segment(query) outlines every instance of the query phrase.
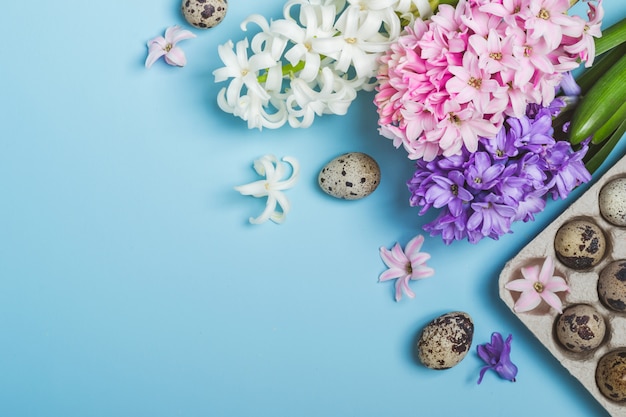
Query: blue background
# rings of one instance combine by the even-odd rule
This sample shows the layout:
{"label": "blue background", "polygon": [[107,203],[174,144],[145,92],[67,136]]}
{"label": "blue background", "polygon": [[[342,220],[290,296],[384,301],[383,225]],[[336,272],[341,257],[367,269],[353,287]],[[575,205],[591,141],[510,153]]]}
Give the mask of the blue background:
{"label": "blue background", "polygon": [[[361,94],[346,116],[323,116],[310,129],[248,130],[244,122],[218,110],[215,99],[220,86],[213,82],[212,71],[220,66],[217,45],[244,37],[238,24],[251,13],[280,19],[283,0],[232,2],[225,22],[208,32],[191,29],[180,15],[178,2],[147,0],[96,2],[66,0],[62,2],[4,2],[0,8],[0,283],[0,416],[260,416],[551,415],[584,416],[604,414],[604,410],[508,310],[498,297],[497,278],[505,263],[585,189],[579,189],[567,202],[551,202],[534,223],[516,225],[512,235],[474,245],[461,241],[447,247],[437,238],[427,238],[423,249],[431,253],[435,277],[411,283],[417,298],[393,301],[393,284],[376,282],[385,267],[378,254],[379,247],[408,242],[427,220],[407,205],[405,182],[412,174],[412,164],[377,132],[373,94]],[[251,161],[267,153],[298,157],[302,166],[300,182],[286,193],[293,206],[285,224],[248,225],[247,219],[262,212],[264,201],[239,195],[232,187],[257,180]],[[412,346],[423,326],[436,316],[454,309],[469,312],[475,321],[474,347],[463,362],[448,371],[430,371],[414,361]],[[328,160],[351,150],[371,154],[382,167],[382,184],[369,198],[352,202],[333,199],[317,188],[317,173]],[[493,330],[514,336],[512,357],[520,370],[515,384],[488,373],[480,387],[476,382],[482,363],[475,353],[475,344],[488,342]],[[146,42],[175,23],[194,31],[199,37],[181,43],[189,62],[185,68],[168,67],[162,60],[145,70]],[[607,0],[606,26],[626,15],[626,3]],[[599,173],[605,171],[626,149],[622,143]]]}

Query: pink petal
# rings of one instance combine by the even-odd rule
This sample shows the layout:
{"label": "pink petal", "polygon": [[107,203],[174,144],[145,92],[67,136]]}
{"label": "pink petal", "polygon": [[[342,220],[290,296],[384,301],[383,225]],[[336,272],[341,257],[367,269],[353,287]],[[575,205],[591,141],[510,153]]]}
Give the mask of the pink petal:
{"label": "pink petal", "polygon": [[161,56],[165,55],[166,52],[164,50],[155,48],[154,50],[150,51],[145,62],[145,66],[146,68],[150,68]]}
{"label": "pink petal", "polygon": [[418,265],[412,268],[411,280],[416,280],[425,278],[433,276],[435,272],[434,269],[426,266],[420,265]]}
{"label": "pink petal", "polygon": [[419,252],[416,256],[413,256],[410,260],[411,265],[421,265],[426,263],[431,257],[431,255],[427,253],[423,252]]}
{"label": "pink petal", "polygon": [[182,67],[187,63],[186,58],[183,50],[178,47],[173,47],[165,56],[165,60],[168,64]]}
{"label": "pink petal", "polygon": [[171,34],[171,38],[168,40],[174,45],[183,40],[189,39],[196,38],[196,35],[189,31],[184,29],[180,29],[176,31],[177,32]]}
{"label": "pink petal", "polygon": [[[414,293],[410,288],[408,284],[408,276],[398,279],[398,280],[396,284],[397,289],[398,289],[402,288],[408,297],[412,298],[416,297]],[[396,299],[399,300],[399,298]]]}
{"label": "pink petal", "polygon": [[557,292],[568,291],[570,290],[570,288],[564,279],[558,276],[554,276],[549,279],[547,283],[544,284],[544,291],[547,291],[555,293]]}
{"label": "pink petal", "polygon": [[386,265],[390,268],[400,268],[404,265],[403,264],[398,262],[397,261],[392,255],[390,251],[383,247],[381,247],[380,250],[380,254],[381,258]]}
{"label": "pink petal", "polygon": [[505,285],[505,288],[509,290],[519,292],[534,291],[533,286],[533,282],[530,281],[525,279],[517,279],[512,281],[511,281]]}
{"label": "pink petal", "polygon": [[517,312],[524,312],[529,311],[537,307],[540,303],[542,298],[541,299],[540,294],[533,290],[531,291],[526,291],[522,293],[517,301],[514,306],[514,310]]}
{"label": "pink petal", "polygon": [[[448,91],[453,92],[459,92],[463,90],[468,86],[467,82],[460,78],[461,77],[456,76],[447,81],[446,86],[445,86]],[[453,68],[459,68],[457,67],[450,67]]]}
{"label": "pink petal", "polygon": [[152,39],[147,43],[148,47],[152,50],[152,48],[158,47],[161,49],[165,49],[167,45],[167,41],[161,36],[159,36]]}
{"label": "pink petal", "polygon": [[392,249],[391,252],[393,256],[400,265],[405,265],[409,263],[409,260],[405,254],[402,250],[401,246],[397,243],[396,243]]}
{"label": "pink petal", "polygon": [[533,265],[529,267],[525,267],[521,268],[521,272],[523,277],[527,280],[534,282],[538,281],[538,275],[540,270],[538,265]]}
{"label": "pink petal", "polygon": [[538,281],[545,285],[552,277],[554,273],[554,262],[552,256],[547,256],[541,268],[541,270],[538,276]]}
{"label": "pink petal", "polygon": [[387,270],[380,274],[379,278],[379,282],[383,282],[394,279],[399,278],[405,275],[406,271],[396,268],[392,268]]}
{"label": "pink petal", "polygon": [[424,241],[424,236],[420,235],[418,235],[412,239],[408,242],[405,248],[405,252],[408,257],[411,258],[411,255],[418,252],[421,248]]}
{"label": "pink petal", "polygon": [[560,298],[553,293],[544,289],[544,290],[540,295],[543,300],[553,308],[559,312],[560,313],[562,313],[562,304]]}

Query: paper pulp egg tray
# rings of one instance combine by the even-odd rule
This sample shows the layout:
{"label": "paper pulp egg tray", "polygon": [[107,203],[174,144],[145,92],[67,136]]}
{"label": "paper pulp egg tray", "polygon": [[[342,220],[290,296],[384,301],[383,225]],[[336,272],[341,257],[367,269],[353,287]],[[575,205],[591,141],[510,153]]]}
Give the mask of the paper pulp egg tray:
{"label": "paper pulp egg tray", "polygon": [[[499,277],[499,293],[501,298],[511,310],[569,372],[580,381],[583,385],[612,416],[626,416],[626,402],[615,401],[602,393],[596,382],[596,369],[599,361],[606,354],[621,348],[626,348],[626,311],[617,311],[604,303],[598,292],[598,280],[603,269],[613,262],[626,259],[626,227],[613,224],[604,218],[600,209],[599,198],[601,191],[606,184],[614,183],[621,178],[626,179],[626,157],[623,157],[577,200],[572,203],[567,209],[506,264]],[[529,312],[515,313],[514,305],[520,294],[506,289],[505,285],[511,281],[522,277],[520,268],[532,265],[541,265],[547,256],[553,256],[555,267],[555,275],[565,278],[571,291],[557,293],[563,302],[563,309],[572,306],[582,304],[594,307],[604,320],[606,331],[599,346],[585,352],[574,352],[567,348],[557,337],[556,325],[561,314],[543,302],[535,309]],[[606,241],[606,249],[601,259],[596,265],[584,268],[567,266],[557,255],[555,248],[555,240],[557,233],[562,226],[574,220],[582,220],[594,223],[603,231]]]}

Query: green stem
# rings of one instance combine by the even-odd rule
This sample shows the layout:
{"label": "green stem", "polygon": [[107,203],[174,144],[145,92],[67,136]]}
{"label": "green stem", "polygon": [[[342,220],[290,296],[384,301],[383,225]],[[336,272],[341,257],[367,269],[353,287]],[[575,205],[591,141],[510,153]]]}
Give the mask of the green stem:
{"label": "green stem", "polygon": [[459,0],[438,0],[440,1],[434,0],[436,1],[431,1],[429,2],[434,12],[439,4],[445,4],[450,5],[455,7],[457,5],[458,1]]}
{"label": "green stem", "polygon": [[[300,61],[294,66],[290,64],[283,65],[282,70],[282,75],[284,76],[295,73],[302,70],[305,66],[305,61]],[[268,70],[265,70],[265,72],[259,75],[256,79],[261,83],[266,82],[268,75]]]}

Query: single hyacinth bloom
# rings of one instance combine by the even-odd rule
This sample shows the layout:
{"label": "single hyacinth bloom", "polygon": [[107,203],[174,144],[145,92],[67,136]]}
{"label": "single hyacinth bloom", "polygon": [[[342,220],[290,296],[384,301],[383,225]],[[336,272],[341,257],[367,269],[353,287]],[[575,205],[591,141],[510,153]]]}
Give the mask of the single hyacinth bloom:
{"label": "single hyacinth bloom", "polygon": [[426,265],[426,261],[430,259],[430,254],[420,251],[424,240],[423,235],[419,235],[409,241],[403,251],[400,245],[397,242],[390,251],[384,247],[380,247],[380,256],[388,268],[379,277],[379,282],[397,279],[395,285],[395,298],[397,302],[401,299],[403,291],[412,299],[415,295],[409,286],[409,281],[421,279],[434,275],[434,270]]}
{"label": "single hyacinth bloom", "polygon": [[535,308],[543,301],[562,314],[562,303],[556,292],[569,292],[570,288],[566,282],[562,277],[554,276],[554,262],[552,256],[547,256],[542,266],[536,265],[521,268],[522,278],[514,280],[506,284],[505,288],[511,291],[522,292],[519,298],[515,303],[514,308],[515,312],[526,312]]}
{"label": "single hyacinth bloom", "polygon": [[282,160],[292,166],[292,173],[287,179],[283,180],[286,173],[286,168],[285,164],[281,164],[274,155],[266,155],[254,161],[253,167],[258,174],[266,178],[245,185],[234,187],[243,195],[251,195],[258,198],[267,197],[266,207],[262,214],[258,217],[249,219],[250,223],[255,224],[259,224],[271,219],[274,223],[282,223],[285,219],[286,214],[290,211],[290,204],[286,197],[282,191],[293,187],[297,181],[299,176],[299,163],[294,157],[285,156]]}
{"label": "single hyacinth bloom", "polygon": [[145,64],[145,68],[150,68],[159,58],[163,56],[166,63],[173,66],[183,67],[187,62],[184,52],[180,47],[176,46],[179,41],[197,37],[193,33],[187,30],[183,29],[179,26],[175,25],[167,28],[164,36],[158,36],[152,39],[147,43],[149,51]]}
{"label": "single hyacinth bloom", "polygon": [[514,382],[518,371],[517,366],[513,364],[510,358],[512,335],[509,335],[505,341],[500,333],[494,332],[491,337],[491,343],[482,344],[477,346],[477,351],[478,355],[487,365],[482,368],[477,383],[480,384],[485,374],[489,370],[493,370],[502,378]]}

